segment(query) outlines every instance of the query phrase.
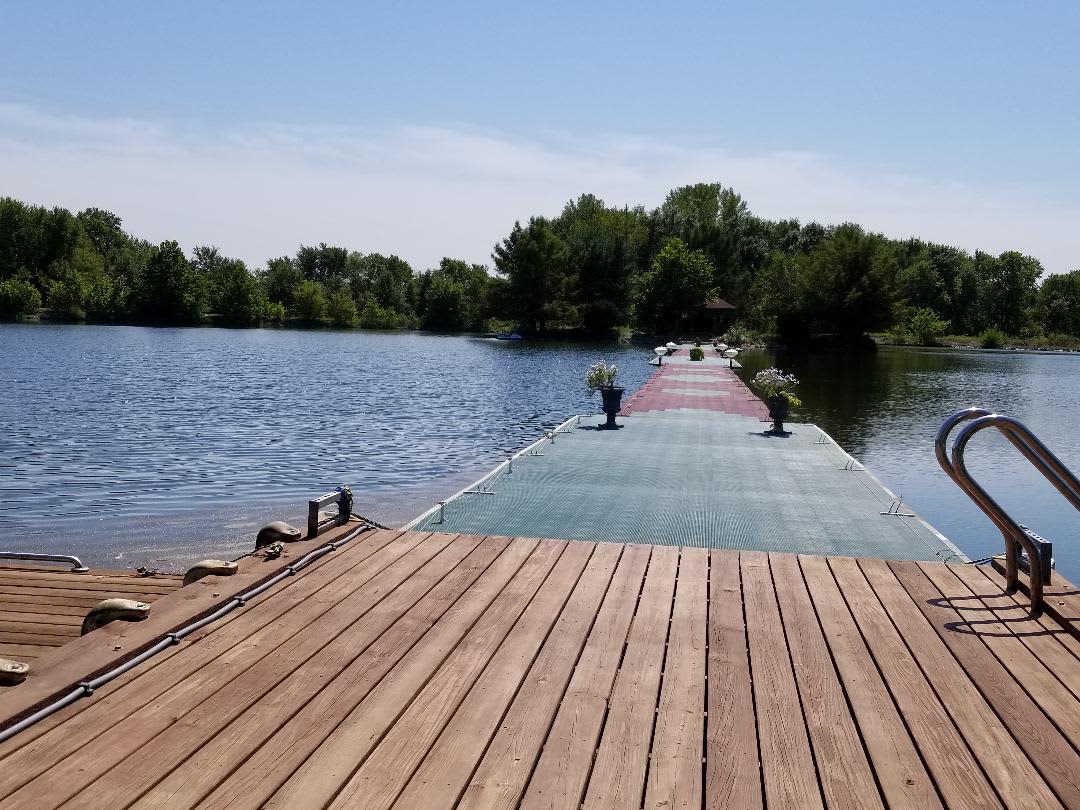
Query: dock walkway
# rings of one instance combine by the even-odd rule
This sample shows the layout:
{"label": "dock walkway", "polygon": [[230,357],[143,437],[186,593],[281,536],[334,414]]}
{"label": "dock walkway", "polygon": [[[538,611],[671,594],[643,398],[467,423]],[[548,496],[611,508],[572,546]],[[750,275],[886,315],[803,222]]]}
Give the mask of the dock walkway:
{"label": "dock walkway", "polygon": [[[410,808],[682,808],[907,807],[911,808],[1080,807],[1080,641],[1054,618],[1029,619],[992,569],[970,566],[639,545],[381,531],[364,534],[197,634],[0,745],[0,806],[7,808]],[[1070,616],[1080,615],[1080,594],[1060,580],[1049,601]],[[64,677],[43,670],[38,688],[62,691],[78,676],[69,665]],[[9,716],[15,691],[0,694],[0,717]],[[189,586],[157,603],[173,612]],[[211,586],[224,600],[234,583],[224,580]]]}
{"label": "dock walkway", "polygon": [[964,560],[959,551],[813,424],[791,423],[789,437],[767,436],[767,408],[718,357],[694,363],[678,355],[670,358],[624,406],[618,431],[598,429],[604,417],[584,417],[543,447],[541,455],[518,458],[509,474],[504,471],[483,483],[483,493],[461,495],[408,527],[417,530],[626,542],[899,559]]}
{"label": "dock walkway", "polygon": [[58,568],[41,565],[1,563],[0,568],[0,657],[31,663],[44,654],[79,636],[83,619],[90,610],[103,600],[113,598],[127,598],[150,603],[182,586],[182,577],[165,574],[141,575],[133,571],[111,570],[94,570],[84,573],[75,573]]}

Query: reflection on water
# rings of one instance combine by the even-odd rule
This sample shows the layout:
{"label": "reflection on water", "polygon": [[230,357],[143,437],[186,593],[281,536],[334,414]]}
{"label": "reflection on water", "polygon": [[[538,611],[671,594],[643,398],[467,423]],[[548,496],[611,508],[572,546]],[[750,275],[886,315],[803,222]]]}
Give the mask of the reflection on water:
{"label": "reflection on water", "polygon": [[248,551],[258,525],[273,516],[302,520],[305,500],[345,482],[355,487],[358,511],[381,521],[401,523],[467,483],[572,414],[598,412],[598,398],[584,391],[585,368],[600,358],[623,366],[622,382],[633,391],[650,373],[643,350],[614,346],[543,345],[417,334],[68,326],[0,326],[0,549],[75,551],[98,563],[172,565],[211,553]]}
{"label": "reflection on water", "polygon": [[[976,404],[1018,418],[1029,426],[1073,471],[1080,471],[1080,442],[1076,414],[1080,399],[1080,355],[1003,352],[885,349],[875,355],[801,354],[748,351],[741,356],[747,378],[761,368],[774,364],[796,373],[801,383],[798,394],[805,404],[797,413],[799,419],[819,424],[846,449],[870,467],[896,493],[973,558],[1001,552],[1001,534],[937,467],[932,444],[940,423],[954,411]],[[966,456],[972,473],[1015,518],[1054,542],[1060,572],[1075,581],[1080,580],[1080,515],[996,432],[983,432],[971,441]]]}
{"label": "reflection on water", "polygon": [[[511,342],[417,334],[110,327],[0,325],[0,549],[76,551],[97,564],[180,565],[197,557],[246,552],[260,523],[279,516],[302,522],[305,499],[345,482],[354,485],[359,512],[386,522],[403,522],[472,480],[573,413],[595,413],[600,402],[581,385],[585,369],[598,359],[617,362],[631,393],[649,376],[648,349]],[[763,351],[744,352],[745,376],[774,363],[799,375],[804,406],[795,416],[818,423],[915,509],[975,558],[1002,549],[996,530],[936,466],[932,437],[944,417],[963,406],[983,405],[1022,419],[1069,465],[1080,470],[1080,438],[1075,429],[1080,386],[1080,356],[948,351],[884,350],[875,355],[773,355]],[[1080,582],[1080,522],[1076,513],[1001,439],[983,432],[968,452],[971,469],[1017,518],[1051,540],[1062,572]]]}

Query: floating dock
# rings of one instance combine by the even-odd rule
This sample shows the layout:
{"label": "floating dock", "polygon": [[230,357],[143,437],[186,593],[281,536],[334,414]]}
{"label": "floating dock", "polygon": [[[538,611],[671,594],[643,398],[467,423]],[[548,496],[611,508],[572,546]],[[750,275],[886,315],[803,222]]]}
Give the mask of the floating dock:
{"label": "floating dock", "polygon": [[82,573],[74,573],[57,567],[24,563],[0,563],[0,657],[31,663],[42,655],[78,637],[84,618],[91,609],[103,600],[113,598],[128,598],[150,603],[182,586],[182,577],[156,573],[142,575],[133,571],[113,570],[93,570]]}
{"label": "floating dock", "polygon": [[[286,546],[281,557],[251,555],[228,579],[210,576],[159,598],[145,622],[109,624],[38,658],[26,682],[0,691],[0,808],[629,808],[905,808],[1080,807],[1080,591],[1054,573],[1041,617],[1032,618],[1024,592],[1008,594],[996,567],[941,561],[956,552],[929,527],[889,502],[890,494],[808,426],[794,425],[795,437],[709,443],[701,408],[682,409],[688,401],[723,399],[670,390],[685,370],[665,371],[627,403],[626,429],[615,432],[579,430],[547,439],[514,462],[512,471],[445,505],[443,520],[495,520],[513,510],[480,512],[509,494],[526,505],[528,489],[550,506],[571,484],[539,485],[626,439],[636,449],[616,458],[650,468],[660,481],[686,456],[701,457],[669,483],[681,497],[701,475],[699,517],[674,532],[660,531],[643,519],[615,524],[603,511],[626,501],[627,476],[613,480],[608,502],[595,486],[578,496],[580,521],[592,531],[616,525],[633,536],[541,539],[529,533],[383,530],[352,523]],[[797,535],[811,548],[791,554],[796,527],[829,517],[821,506],[809,517],[783,515],[784,546],[768,549],[768,532],[708,533],[708,522],[726,510],[703,502],[734,490],[744,509],[772,515],[786,476],[801,482],[805,502],[813,500],[812,481],[834,474],[848,493],[862,491],[865,537],[828,528]],[[744,434],[762,431],[760,406],[743,391],[745,414],[709,410]],[[670,429],[692,433],[669,463],[656,439]],[[726,536],[741,539],[737,548],[710,548]],[[722,375],[711,383],[740,391],[738,381]],[[704,458],[711,456],[719,472],[711,479]]]}
{"label": "floating dock", "polygon": [[602,430],[603,415],[571,420],[538,447],[499,469],[408,526],[418,530],[645,543],[665,545],[924,560],[964,560],[962,553],[815,425],[790,424],[790,436],[768,436],[767,408],[718,357],[695,363],[678,355],[669,358],[624,405],[619,431]]}

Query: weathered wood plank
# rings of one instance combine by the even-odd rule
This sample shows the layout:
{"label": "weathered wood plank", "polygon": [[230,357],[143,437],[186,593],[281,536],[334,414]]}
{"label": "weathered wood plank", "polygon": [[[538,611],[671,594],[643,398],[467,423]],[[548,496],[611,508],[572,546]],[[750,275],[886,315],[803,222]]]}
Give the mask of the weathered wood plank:
{"label": "weathered wood plank", "polygon": [[644,791],[653,722],[659,694],[665,644],[667,638],[677,571],[679,551],[674,548],[656,547],[653,551],[644,585],[628,639],[624,658],[615,682],[607,717],[584,799],[584,808],[639,806]]}
{"label": "weathered wood plank", "polygon": [[[326,671],[338,672],[377,637],[368,623],[370,612],[446,547],[454,536],[439,535],[416,543],[402,538],[381,552],[390,563],[360,586],[331,605],[310,608],[321,615],[288,640],[209,696],[189,687],[189,680],[176,686],[165,699],[132,718],[135,728],[125,729],[124,742],[130,755],[107,771],[95,761],[95,767],[100,776],[94,783],[81,789],[78,800],[83,807],[113,807],[140,795],[235,718],[270,694],[272,711],[274,689],[296,670],[305,670],[305,677],[317,683]],[[276,697],[280,700],[291,701],[295,692],[283,688]],[[392,605],[393,616],[383,627],[389,626],[406,608]],[[160,724],[160,718],[175,715],[184,718],[173,724]],[[300,616],[307,605],[294,609],[288,617]],[[141,740],[136,748],[131,742]]]}
{"label": "weathered wood plank", "polygon": [[826,558],[800,555],[799,562],[812,600],[884,797],[889,808],[942,808],[938,794],[874,661],[829,568]]}
{"label": "weathered wood plank", "polygon": [[[1029,610],[994,585],[973,566],[955,565],[948,568],[969,590],[989,612],[989,616],[998,620],[1002,627],[1008,628],[1012,633],[1066,688],[1075,700],[1080,697],[1080,667],[1075,657],[1054,635],[1060,635],[1075,641],[1060,625],[1056,634],[1047,630],[1044,624],[1029,615]],[[1080,704],[1074,704],[1073,716],[1080,716]],[[1071,731],[1076,731],[1080,726],[1074,726]],[[1063,703],[1068,700],[1063,695]]]}
{"label": "weathered wood plank", "polygon": [[953,606],[966,604],[960,583],[954,579],[948,595],[944,595],[927,577],[916,562],[888,562],[889,567],[922,613],[986,700],[995,710],[1018,743],[1061,800],[1068,806],[1080,806],[1080,757],[1025,691],[979,638],[973,633]]}
{"label": "weathered wood plank", "polygon": [[[508,544],[506,538],[486,538],[464,571],[449,578],[435,590],[433,601],[398,625],[380,640],[371,652],[357,661],[335,683],[336,687],[319,694],[201,802],[200,808],[260,808],[335,732],[339,741],[353,734],[362,741],[365,728],[349,724],[350,715],[362,711],[362,702],[377,686],[384,693],[404,690],[409,683],[418,692],[427,679],[498,596],[536,549],[536,540],[518,540]],[[479,571],[479,578],[470,586],[465,584]],[[455,591],[469,587],[458,599]]]}
{"label": "weathered wood plank", "polygon": [[232,773],[236,783],[244,777],[235,773],[239,765],[262,777],[271,772],[281,780],[272,786],[262,779],[246,793],[248,799],[259,799],[251,794],[260,790],[264,799],[298,766],[322,739],[318,734],[328,735],[335,725],[361,698],[455,602],[472,585],[504,549],[508,539],[484,542],[479,536],[458,536],[443,552],[365,618],[362,631],[372,633],[386,625],[386,620],[419,592],[423,596],[377,637],[376,641],[329,682],[323,677],[310,684],[310,672],[299,669],[266,699],[248,710],[143,796],[134,806],[159,809],[193,807]]}
{"label": "weathered wood plank", "polygon": [[539,543],[530,557],[463,637],[452,621],[446,624],[453,645],[448,650],[438,644],[427,645],[420,655],[408,661],[399,677],[389,676],[381,682],[272,798],[266,806],[292,808],[325,807],[341,791],[402,714],[431,683],[426,702],[437,712],[435,702],[441,695],[453,700],[455,683],[451,678],[433,677],[435,670],[458,675],[470,680],[518,620],[553,568],[566,547],[566,542],[543,541]]}
{"label": "weathered wood plank", "polygon": [[[16,807],[25,801],[30,805],[57,795],[56,801],[65,801],[103,771],[120,761],[161,729],[181,718],[193,701],[255,665],[326,612],[343,597],[360,588],[413,547],[424,535],[413,535],[407,542],[393,542],[393,535],[355,566],[347,577],[337,576],[319,592],[306,587],[318,581],[305,577],[293,582],[275,598],[294,608],[281,615],[279,620],[251,635],[244,635],[251,625],[242,618],[222,628],[216,644],[204,643],[187,647],[184,652],[165,661],[135,687],[120,690],[108,696],[116,698],[87,706],[68,722],[20,749],[0,768],[0,795],[5,795],[12,785],[40,773],[33,782],[28,782],[5,801]],[[93,738],[99,742],[93,749],[83,747]],[[161,691],[161,683],[172,683],[168,692]],[[154,697],[165,693],[166,699],[152,703]],[[173,669],[183,673],[183,677],[169,676]],[[87,762],[86,751],[99,752]],[[190,666],[192,658],[200,663],[195,669]]]}
{"label": "weathered wood plank", "polygon": [[1032,695],[1064,736],[1080,745],[1080,703],[1017,635],[1017,633],[1034,633],[1045,637],[1045,632],[1021,610],[1017,610],[1010,621],[999,621],[980,596],[973,593],[954,570],[955,566],[938,566],[929,568],[919,565],[924,573],[954,606],[960,605],[959,611],[970,629],[984,642],[1025,690]]}
{"label": "weathered wood plank", "polygon": [[859,560],[860,568],[924,672],[930,673],[933,687],[1006,806],[1060,807],[1060,803],[1008,731],[948,649],[937,635],[883,560]]}
{"label": "weathered wood plank", "polygon": [[793,666],[813,749],[822,791],[829,808],[863,807],[882,807],[877,785],[818,621],[795,555],[770,554],[770,563]]}
{"label": "weathered wood plank", "polygon": [[706,549],[689,548],[681,551],[665,665],[653,739],[644,807],[659,810],[702,807],[703,771],[702,767],[706,696],[705,682],[708,609],[709,555]]}
{"label": "weathered wood plank", "polygon": [[494,736],[458,804],[460,810],[483,808],[513,808],[517,806],[540,752],[590,631],[594,626],[603,601],[613,583],[613,575],[626,546],[602,543],[597,546],[571,598],[545,643]]}
{"label": "weathered wood plank", "polygon": [[[1063,626],[1054,615],[1048,611],[1041,614],[1037,620],[1040,626],[1063,646],[1080,662],[1080,639]],[[995,567],[987,565],[971,566],[984,575],[992,584],[995,588],[1004,594],[1006,590],[1005,576]],[[1008,597],[1023,607],[1030,607],[1026,596],[1019,592]],[[1057,604],[1059,611],[1063,608],[1063,604]]]}
{"label": "weathered wood plank", "polygon": [[[546,640],[561,640],[572,626],[582,627],[579,636],[582,640],[595,615],[619,556],[619,546],[602,543],[585,553],[589,543],[579,542],[570,545],[550,577],[472,687],[394,803],[398,807],[454,808],[500,725],[506,729],[506,720],[500,721],[530,674]],[[535,761],[543,738],[535,738],[535,748],[519,751],[521,758]],[[374,767],[380,755],[378,749],[365,767]],[[566,580],[575,579],[567,588],[562,581],[565,573],[559,567],[566,567]],[[580,647],[580,640],[571,654],[574,659]],[[571,565],[571,554],[582,558]],[[545,671],[536,676],[546,680]]]}
{"label": "weathered wood plank", "polygon": [[933,690],[897,632],[877,597],[853,559],[829,558],[829,565],[878,666],[947,804],[951,807],[989,808],[1001,806],[997,796]]}
{"label": "weathered wood plank", "polygon": [[[111,807],[138,797],[251,707],[270,725],[280,708],[306,699],[358,657],[385,630],[399,618],[464,555],[452,552],[445,561],[434,562],[430,579],[421,573],[454,541],[454,535],[440,534],[431,536],[407,551],[363,586],[344,597],[298,635],[208,697],[191,701],[181,684],[169,698],[169,711],[183,714],[183,721],[164,728],[79,794],[79,802],[85,806]],[[396,541],[406,547],[408,541]]]}
{"label": "weathered wood plank", "polygon": [[[375,532],[353,541],[337,553],[317,560],[282,590],[275,589],[273,600],[266,594],[186,638],[182,644],[166,649],[150,660],[95,691],[93,703],[89,705],[80,701],[39,722],[13,739],[0,744],[0,762],[9,753],[32,746],[34,766],[47,767],[49,763],[42,747],[49,742],[33,743],[35,739],[77,716],[83,718],[66,727],[59,738],[68,753],[138,708],[140,699],[147,702],[213,661],[232,651],[238,639],[255,633],[328,584],[348,575],[349,569],[392,541],[399,532]],[[64,652],[92,664],[118,656],[117,648],[126,649],[130,639],[138,639],[143,626],[156,622],[159,633],[181,626],[179,617],[206,606],[209,597],[215,602],[252,584],[250,575],[243,572],[227,579],[220,592],[204,579],[162,600],[148,620],[116,630],[111,639],[108,634],[116,622],[74,642]],[[54,685],[74,672],[90,673],[76,664],[51,673]],[[98,646],[84,647],[95,636],[114,645],[107,651]],[[23,775],[31,770],[25,762],[16,769]],[[175,656],[181,656],[169,668],[161,666]],[[153,633],[140,636],[144,642],[153,638]],[[96,711],[102,712],[105,720],[96,719]],[[335,565],[327,566],[329,559],[334,559]],[[126,689],[133,680],[138,683]]]}
{"label": "weathered wood plank", "polygon": [[[392,805],[423,761],[426,753],[432,753],[441,733],[449,727],[451,744],[439,747],[428,779],[446,781],[453,767],[444,768],[441,759],[455,757],[455,745],[464,746],[471,733],[483,734],[485,700],[491,693],[493,705],[507,705],[544,637],[552,627],[592,553],[593,543],[572,543],[565,549],[553,570],[499,642],[467,638],[377,745],[333,802],[330,807],[361,807],[382,810]],[[483,752],[483,746],[469,746],[469,759],[454,762],[470,773]],[[457,711],[467,703],[476,704],[476,711]],[[403,800],[403,806],[423,806]]]}
{"label": "weathered wood plank", "polygon": [[766,803],[778,807],[823,807],[820,787],[810,745],[808,733],[798,693],[767,556],[764,552],[740,552],[740,563],[758,733]]}
{"label": "weathered wood plank", "polygon": [[711,555],[709,622],[708,692],[708,714],[706,748],[706,807],[710,810],[724,810],[735,807],[756,810],[763,806],[763,794],[748,649],[738,552],[712,550]]}
{"label": "weathered wood plank", "polygon": [[[239,574],[227,578],[209,577],[186,587],[180,588],[154,602],[150,617],[142,622],[114,622],[57,650],[44,655],[25,682],[16,689],[4,690],[0,695],[0,716],[5,722],[24,715],[48,700],[66,692],[86,677],[123,661],[171,631],[225,603],[233,595],[264,581],[306,553],[354,532],[358,526],[346,525],[314,541],[290,544],[282,558],[271,560],[255,557],[242,559]],[[397,536],[400,532],[370,532],[353,540],[339,552],[315,560],[291,581],[303,581],[331,561],[344,555],[363,554]],[[270,597],[264,595],[255,600],[261,603]],[[332,568],[343,574],[336,564]],[[1,754],[6,744],[0,744]]]}
{"label": "weathered wood plank", "polygon": [[521,802],[521,810],[556,810],[580,805],[599,739],[604,716],[633,619],[653,547],[642,545],[632,545],[627,547],[577,663]]}

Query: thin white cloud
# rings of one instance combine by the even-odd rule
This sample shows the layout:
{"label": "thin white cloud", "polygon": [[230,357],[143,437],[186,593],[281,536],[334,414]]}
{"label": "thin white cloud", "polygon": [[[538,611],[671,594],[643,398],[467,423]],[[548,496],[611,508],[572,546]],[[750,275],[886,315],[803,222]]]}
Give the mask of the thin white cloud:
{"label": "thin white cloud", "polygon": [[372,129],[264,124],[223,128],[201,123],[90,118],[55,114],[24,105],[0,104],[0,193],[42,205],[108,208],[123,217],[128,231],[154,241],[175,238],[186,248],[210,243],[256,267],[303,244],[326,242],[368,252],[398,253],[420,269],[433,266],[445,255],[487,264],[492,246],[508,233],[515,219],[557,214],[566,201],[588,191],[611,204],[657,206],[672,187],[712,179],[739,190],[755,213],[772,218],[795,217],[827,223],[853,221],[895,237],[912,236],[996,253],[1013,248],[1038,257],[1050,273],[1080,268],[1080,204],[1055,202],[1036,189],[977,187],[942,178],[917,177],[845,164],[843,156],[793,151],[735,155],[713,139],[677,138],[665,141],[628,135],[574,136],[548,132],[531,139],[464,126],[402,125]]}

